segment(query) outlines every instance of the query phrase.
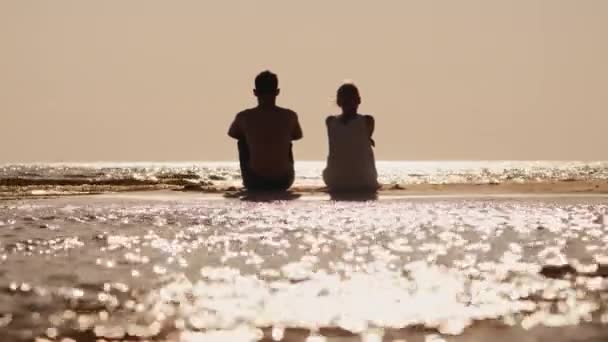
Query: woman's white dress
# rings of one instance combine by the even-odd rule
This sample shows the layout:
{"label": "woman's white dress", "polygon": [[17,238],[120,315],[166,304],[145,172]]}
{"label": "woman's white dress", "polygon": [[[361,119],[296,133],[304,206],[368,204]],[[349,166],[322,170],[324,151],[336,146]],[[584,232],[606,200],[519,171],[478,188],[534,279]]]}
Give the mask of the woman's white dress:
{"label": "woman's white dress", "polygon": [[323,173],[323,178],[325,183],[330,190],[339,191],[374,191],[378,189],[377,172],[375,165],[375,159],[371,140],[365,117],[362,115],[358,115],[346,123],[336,117],[328,120],[327,125],[329,144],[329,155],[327,161],[327,166]]}

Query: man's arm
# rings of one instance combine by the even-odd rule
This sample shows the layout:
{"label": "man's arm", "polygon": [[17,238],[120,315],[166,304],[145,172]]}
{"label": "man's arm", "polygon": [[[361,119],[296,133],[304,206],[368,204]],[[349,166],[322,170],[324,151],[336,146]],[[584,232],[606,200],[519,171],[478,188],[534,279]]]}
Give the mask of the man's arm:
{"label": "man's arm", "polygon": [[244,137],[241,127],[240,121],[240,114],[237,114],[229,129],[228,134],[231,137],[235,139],[240,140]]}
{"label": "man's arm", "polygon": [[296,113],[293,113],[294,117],[294,121],[292,133],[292,140],[299,140],[303,138],[303,133],[301,127],[299,123],[298,117]]}
{"label": "man's arm", "polygon": [[375,129],[375,121],[372,115],[365,115],[365,120],[368,128],[370,141],[371,141],[372,146],[375,146],[375,142],[372,137]]}

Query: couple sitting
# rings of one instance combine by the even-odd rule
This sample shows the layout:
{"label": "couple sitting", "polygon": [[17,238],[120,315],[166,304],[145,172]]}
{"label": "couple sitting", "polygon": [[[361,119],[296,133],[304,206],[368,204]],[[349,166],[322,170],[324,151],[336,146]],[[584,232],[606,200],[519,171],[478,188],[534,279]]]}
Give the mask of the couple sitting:
{"label": "couple sitting", "polygon": [[[258,106],[238,113],[229,130],[228,135],[237,140],[243,185],[250,191],[285,191],[294,183],[294,160],[292,150],[292,141],[301,139],[303,135],[297,115],[294,111],[276,106],[276,98],[279,94],[278,77],[270,71],[265,71],[256,76],[254,93],[258,100]],[[372,135],[374,130],[374,120],[372,116],[358,114],[358,107],[361,101],[357,87],[352,84],[344,84],[337,91],[337,104],[342,110],[342,114],[328,117],[326,121],[329,141],[329,154],[326,168],[323,173],[323,178],[330,192],[374,192],[378,189],[377,174],[375,166]]]}

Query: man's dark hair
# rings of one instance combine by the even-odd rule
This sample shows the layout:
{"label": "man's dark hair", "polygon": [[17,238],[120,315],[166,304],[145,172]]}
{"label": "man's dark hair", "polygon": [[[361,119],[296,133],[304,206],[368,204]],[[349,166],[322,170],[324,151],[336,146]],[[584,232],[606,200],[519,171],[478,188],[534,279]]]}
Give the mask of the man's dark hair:
{"label": "man's dark hair", "polygon": [[266,70],[257,75],[255,79],[255,86],[256,90],[260,93],[270,93],[275,92],[278,88],[278,79],[277,75],[268,70]]}

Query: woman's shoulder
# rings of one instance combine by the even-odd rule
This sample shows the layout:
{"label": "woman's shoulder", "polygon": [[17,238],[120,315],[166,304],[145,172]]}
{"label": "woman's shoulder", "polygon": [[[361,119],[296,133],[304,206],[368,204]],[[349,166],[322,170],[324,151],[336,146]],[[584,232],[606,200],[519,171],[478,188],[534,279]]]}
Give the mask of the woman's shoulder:
{"label": "woman's shoulder", "polygon": [[373,125],[375,124],[375,120],[373,116],[368,114],[360,114],[362,118],[366,125]]}
{"label": "woman's shoulder", "polygon": [[328,124],[328,125],[332,122],[333,122],[338,119],[338,115],[328,115],[325,120],[326,124]]}

